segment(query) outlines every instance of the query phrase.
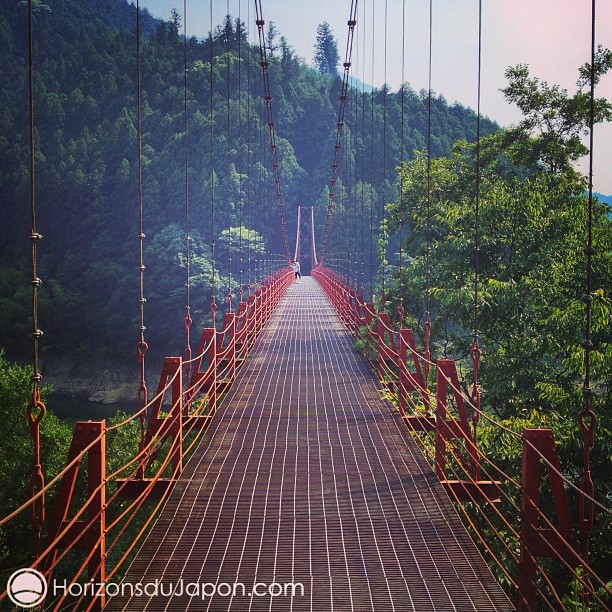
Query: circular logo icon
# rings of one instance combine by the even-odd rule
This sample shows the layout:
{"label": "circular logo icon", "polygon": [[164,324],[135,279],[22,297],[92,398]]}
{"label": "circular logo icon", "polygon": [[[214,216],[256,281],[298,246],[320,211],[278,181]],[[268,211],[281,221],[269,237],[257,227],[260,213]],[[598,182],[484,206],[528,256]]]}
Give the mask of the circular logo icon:
{"label": "circular logo icon", "polygon": [[38,570],[27,568],[16,570],[10,577],[7,584],[7,589],[8,595],[11,601],[18,606],[25,608],[32,608],[42,603],[46,596],[47,592],[47,583],[45,577]]}

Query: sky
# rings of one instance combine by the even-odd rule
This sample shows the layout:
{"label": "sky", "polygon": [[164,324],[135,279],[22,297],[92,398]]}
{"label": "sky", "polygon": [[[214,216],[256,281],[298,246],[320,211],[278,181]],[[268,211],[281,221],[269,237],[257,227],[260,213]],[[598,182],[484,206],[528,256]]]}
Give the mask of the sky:
{"label": "sky", "polygon": [[[531,75],[575,93],[579,67],[590,59],[592,0],[482,0],[481,113],[506,127],[520,121],[520,111],[506,102],[500,90],[506,85],[504,74],[507,67],[522,64],[529,65]],[[429,70],[429,0],[358,0],[357,25],[354,36],[351,74],[365,83],[379,87],[385,82],[395,91],[403,81],[417,91],[428,88]],[[478,43],[478,0],[433,0],[431,85],[434,92],[445,97],[449,103],[457,102],[477,109]],[[308,0],[304,2],[281,0],[261,0],[262,14],[267,26],[271,20],[300,57],[312,65],[317,26],[326,20],[336,38],[342,61],[345,55],[351,0]],[[210,0],[138,0],[155,17],[169,19],[173,7],[182,17],[186,1],[187,36],[205,36],[211,29]],[[612,194],[612,123],[595,125],[593,154],[594,168],[593,189],[604,194]],[[239,15],[248,26],[250,40],[255,42],[256,36],[254,0],[212,0],[213,26],[217,26],[228,12],[234,17]],[[596,0],[596,42],[612,49],[612,0]],[[612,99],[612,71],[602,79],[596,91],[597,96]],[[579,169],[586,174],[589,161],[585,158],[579,164]]]}

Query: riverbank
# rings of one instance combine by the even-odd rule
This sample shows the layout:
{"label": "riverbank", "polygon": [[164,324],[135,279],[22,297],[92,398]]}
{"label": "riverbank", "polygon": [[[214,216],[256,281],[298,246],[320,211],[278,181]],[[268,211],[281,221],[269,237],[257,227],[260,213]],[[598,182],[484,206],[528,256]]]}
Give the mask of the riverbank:
{"label": "riverbank", "polygon": [[[129,364],[120,364],[98,361],[52,358],[48,358],[43,361],[41,369],[43,374],[43,384],[52,384],[56,396],[88,401],[95,404],[107,405],[128,404],[136,402],[140,381],[140,373],[137,363]],[[159,372],[147,369],[147,387],[156,388]]]}

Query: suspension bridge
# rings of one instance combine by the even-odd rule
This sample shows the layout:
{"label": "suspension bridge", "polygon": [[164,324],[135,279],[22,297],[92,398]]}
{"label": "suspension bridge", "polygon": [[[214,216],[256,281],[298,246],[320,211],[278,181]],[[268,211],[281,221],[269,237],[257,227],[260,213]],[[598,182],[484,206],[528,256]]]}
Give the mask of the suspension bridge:
{"label": "suspension bridge", "polygon": [[[262,6],[255,2],[265,107],[282,243],[282,264],[234,296],[231,291],[219,326],[213,274],[211,326],[201,330],[198,348],[192,351],[189,301],[185,316],[187,348],[183,357],[166,357],[153,398],[145,383],[144,277],[142,208],[140,197],[140,340],[137,345],[141,372],[137,411],[122,423],[78,421],[64,470],[47,483],[42,478],[39,428],[46,411],[39,392],[36,250],[39,238],[32,201],[34,392],[27,412],[35,450],[31,499],[2,520],[3,529],[28,512],[32,518],[36,552],[31,567],[47,587],[44,593],[31,589],[29,599],[45,609],[107,610],[513,610],[560,609],[567,584],[576,582],[584,604],[605,608],[609,588],[589,565],[588,544],[595,508],[607,513],[584,476],[579,487],[563,476],[551,430],[506,431],[522,445],[522,482],[515,482],[480,451],[477,434],[479,419],[504,429],[481,409],[477,376],[481,356],[476,334],[472,348],[473,386],[469,393],[461,382],[455,361],[430,355],[430,319],[425,320],[425,347],[417,347],[414,330],[405,326],[402,311],[396,324],[384,304],[365,297],[355,281],[327,264],[326,256],[338,182],[357,2],[351,3],[327,211],[321,249],[316,249],[314,207],[299,206],[294,252],[290,251],[282,192]],[[109,452],[115,435],[127,428],[140,427],[140,445],[127,462],[111,467]],[[586,474],[595,421],[588,403],[582,418],[586,435]],[[546,515],[540,499],[543,482],[552,499],[553,517]],[[574,526],[568,493],[579,498],[579,526]],[[288,265],[293,259],[307,263],[300,283]],[[21,596],[9,583],[0,602]],[[45,494],[56,491],[53,509],[45,506]]]}

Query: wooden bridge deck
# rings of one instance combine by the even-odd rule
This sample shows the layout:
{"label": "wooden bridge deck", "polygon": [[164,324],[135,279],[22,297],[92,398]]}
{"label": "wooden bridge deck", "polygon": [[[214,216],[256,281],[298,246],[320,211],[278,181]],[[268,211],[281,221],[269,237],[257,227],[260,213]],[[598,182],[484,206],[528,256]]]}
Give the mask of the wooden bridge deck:
{"label": "wooden bridge deck", "polygon": [[[353,350],[352,339],[315,280],[308,278],[289,289],[241,370],[238,377],[127,574],[125,583],[148,585],[149,596],[117,596],[108,601],[108,610],[312,610],[316,611],[499,610],[513,609],[468,535],[441,485],[413,442],[395,410],[380,399],[374,375],[365,359]],[[270,596],[281,592],[287,582],[295,584],[295,595]],[[257,592],[266,596],[249,595],[257,582]],[[166,596],[171,588],[178,589],[173,597]]]}

